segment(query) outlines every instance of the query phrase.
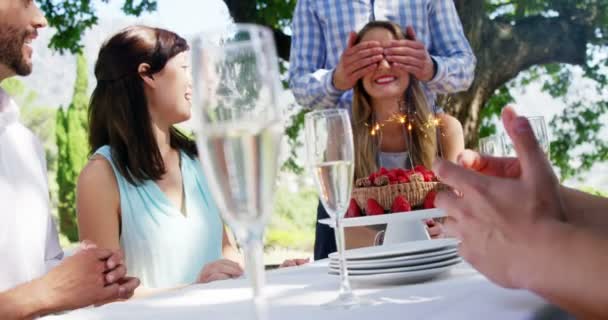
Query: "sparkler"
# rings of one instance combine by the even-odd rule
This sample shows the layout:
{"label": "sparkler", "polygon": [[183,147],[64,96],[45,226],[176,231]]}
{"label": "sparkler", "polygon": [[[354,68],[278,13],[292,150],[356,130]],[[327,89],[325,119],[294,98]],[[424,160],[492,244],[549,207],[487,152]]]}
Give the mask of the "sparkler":
{"label": "sparkler", "polygon": [[[377,135],[378,133],[385,125],[393,123],[406,124],[407,122],[407,130],[411,132],[414,128],[414,124],[413,121],[408,121],[408,117],[405,115],[397,113],[392,115],[387,119],[381,122],[377,122],[371,125],[366,125],[371,128],[369,133],[373,136]],[[441,119],[433,115],[429,115],[428,120],[421,124],[422,127],[427,129],[434,128],[440,128],[442,124],[441,123]]]}

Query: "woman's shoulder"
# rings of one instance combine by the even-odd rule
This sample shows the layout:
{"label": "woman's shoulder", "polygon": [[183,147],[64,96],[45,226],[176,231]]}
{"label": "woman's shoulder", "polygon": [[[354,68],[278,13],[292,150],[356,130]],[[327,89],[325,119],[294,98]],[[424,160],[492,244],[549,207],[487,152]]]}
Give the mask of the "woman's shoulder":
{"label": "woman's shoulder", "polygon": [[106,185],[106,183],[116,183],[114,175],[114,171],[110,162],[110,160],[101,154],[95,152],[89,159],[89,160],[85,165],[80,174],[78,184],[89,184],[96,185],[102,187]]}

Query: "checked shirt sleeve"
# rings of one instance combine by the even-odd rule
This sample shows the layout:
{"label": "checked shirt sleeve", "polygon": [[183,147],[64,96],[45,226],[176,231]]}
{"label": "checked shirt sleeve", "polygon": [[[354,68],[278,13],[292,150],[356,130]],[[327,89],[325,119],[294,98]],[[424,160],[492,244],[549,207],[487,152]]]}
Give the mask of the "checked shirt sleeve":
{"label": "checked shirt sleeve", "polygon": [[431,35],[431,41],[430,54],[437,64],[437,69],[435,77],[425,85],[432,91],[441,94],[452,93],[467,90],[470,86],[474,78],[474,74],[476,63],[476,59],[468,41],[464,34],[463,28],[456,9],[453,0],[435,0],[431,9],[429,24]]}
{"label": "checked shirt sleeve", "polygon": [[309,0],[298,0],[294,14],[292,28],[293,33],[290,58],[289,83],[296,100],[304,108],[328,108],[336,106],[344,92],[335,88],[333,84],[333,69],[325,69],[326,55],[325,37],[322,30],[320,22]]}

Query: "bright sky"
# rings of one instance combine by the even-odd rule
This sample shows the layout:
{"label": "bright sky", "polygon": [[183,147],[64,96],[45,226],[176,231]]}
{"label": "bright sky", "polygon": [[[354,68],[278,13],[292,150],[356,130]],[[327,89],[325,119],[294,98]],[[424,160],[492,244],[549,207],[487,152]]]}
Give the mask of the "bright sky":
{"label": "bright sky", "polygon": [[[158,10],[154,13],[143,16],[142,19],[147,22],[153,21],[155,25],[169,29],[181,35],[186,36],[192,35],[199,31],[211,29],[224,25],[228,21],[229,17],[228,11],[223,1],[219,0],[157,0],[158,4]],[[123,17],[125,16],[120,9],[123,1],[119,0],[111,0],[109,4],[102,3],[100,0],[95,0],[100,19],[111,17]]]}

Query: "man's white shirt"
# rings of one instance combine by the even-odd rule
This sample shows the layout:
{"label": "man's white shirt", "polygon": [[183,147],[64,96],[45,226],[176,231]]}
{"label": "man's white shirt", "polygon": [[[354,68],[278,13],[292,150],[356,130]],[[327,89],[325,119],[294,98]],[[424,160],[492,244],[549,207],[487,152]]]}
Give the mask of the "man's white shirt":
{"label": "man's white shirt", "polygon": [[17,104],[0,88],[0,292],[43,275],[51,268],[60,262],[63,255],[58,239],[56,227],[50,212],[49,194],[44,149],[36,136],[19,122],[19,110]]}

